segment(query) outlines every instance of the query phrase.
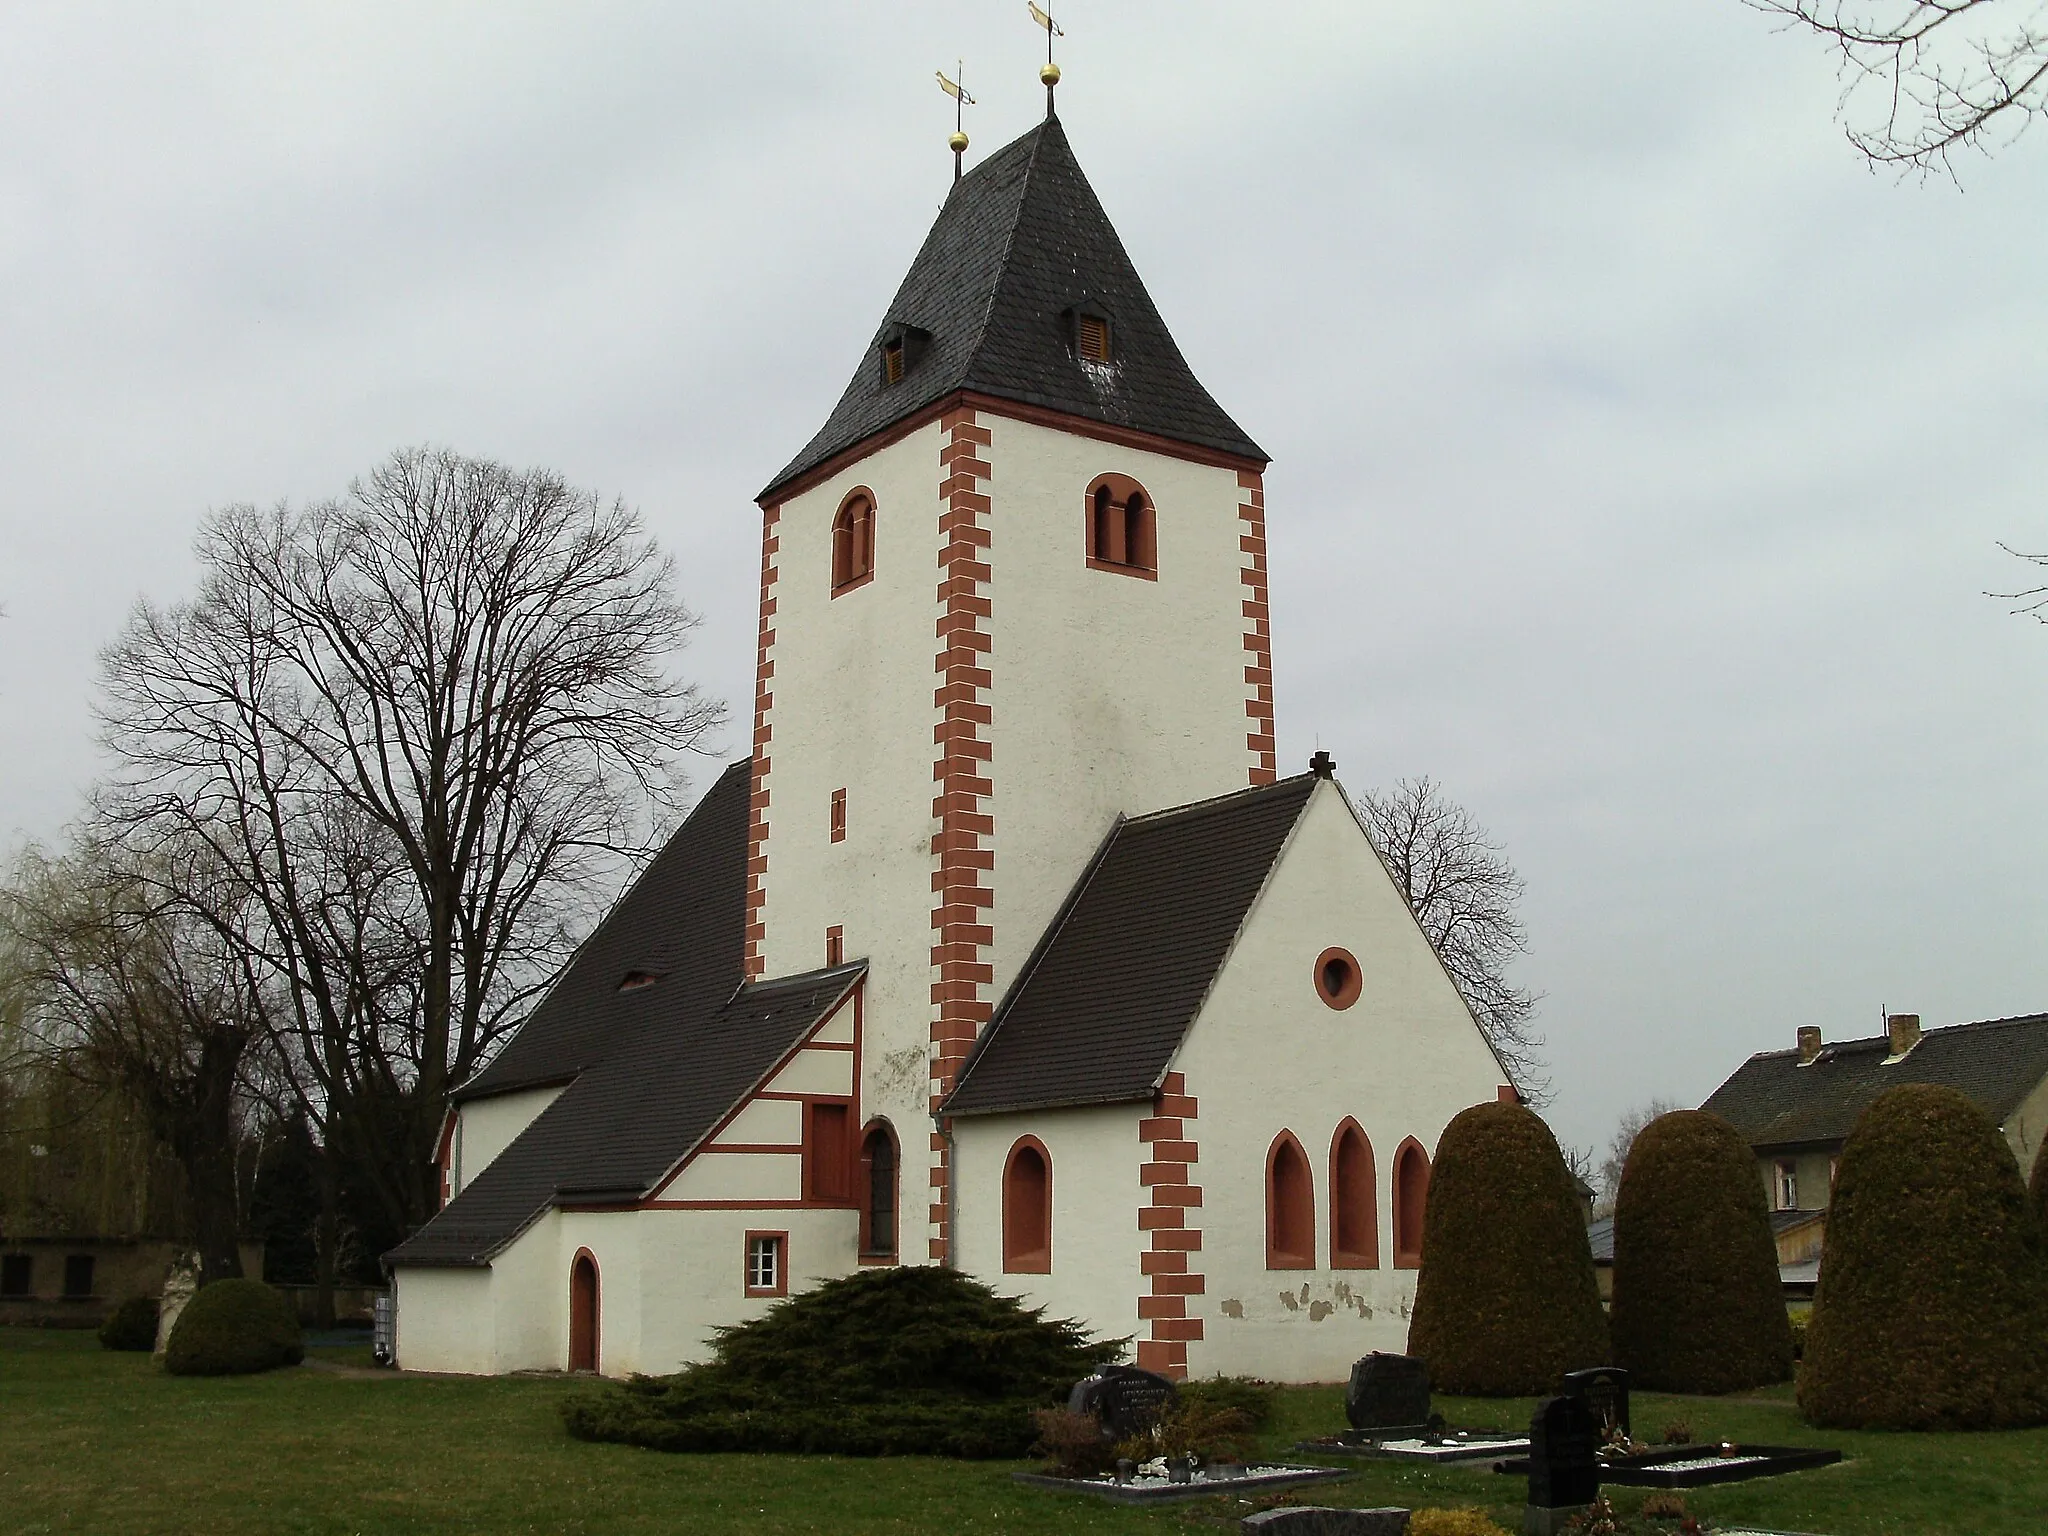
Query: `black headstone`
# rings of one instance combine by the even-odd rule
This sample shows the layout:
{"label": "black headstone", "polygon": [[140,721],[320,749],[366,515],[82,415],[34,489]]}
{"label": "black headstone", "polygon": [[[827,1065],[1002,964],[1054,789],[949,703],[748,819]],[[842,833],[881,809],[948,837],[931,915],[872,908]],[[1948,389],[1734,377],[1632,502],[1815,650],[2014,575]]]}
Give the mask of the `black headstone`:
{"label": "black headstone", "polygon": [[1540,1509],[1574,1508],[1591,1504],[1598,1494],[1598,1425],[1582,1397],[1559,1395],[1540,1402],[1530,1425],[1528,1504]]}
{"label": "black headstone", "polygon": [[1157,1424],[1178,1393],[1174,1383],[1164,1376],[1127,1366],[1109,1365],[1076,1384],[1069,1394],[1069,1411],[1097,1416],[1107,1434],[1119,1440],[1150,1429]]}
{"label": "black headstone", "polygon": [[1562,1383],[1563,1394],[1583,1399],[1603,1440],[1618,1430],[1625,1439],[1631,1437],[1628,1371],[1615,1366],[1566,1373]]}
{"label": "black headstone", "polygon": [[1345,1406],[1348,1423],[1357,1430],[1425,1425],[1431,1417],[1431,1383],[1426,1363],[1418,1357],[1375,1352],[1354,1363],[1346,1393]]}

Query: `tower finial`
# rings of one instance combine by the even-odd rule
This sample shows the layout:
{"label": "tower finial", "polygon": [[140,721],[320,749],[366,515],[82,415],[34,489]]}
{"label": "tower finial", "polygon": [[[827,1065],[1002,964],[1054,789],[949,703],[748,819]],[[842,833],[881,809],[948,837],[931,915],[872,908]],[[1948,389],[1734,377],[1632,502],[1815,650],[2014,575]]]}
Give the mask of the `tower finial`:
{"label": "tower finial", "polygon": [[965,106],[975,104],[975,99],[965,90],[963,61],[956,60],[956,79],[949,79],[942,70],[934,72],[943,91],[954,99],[956,104],[956,126],[948,141],[955,158],[954,181],[958,181],[963,173],[963,157],[970,140],[964,131],[962,116]]}
{"label": "tower finial", "polygon": [[1046,116],[1050,119],[1054,114],[1054,90],[1062,75],[1053,57],[1053,38],[1065,35],[1048,9],[1043,9],[1033,0],[1027,0],[1027,6],[1032,19],[1045,30],[1047,37],[1047,58],[1039,73],[1046,90]]}

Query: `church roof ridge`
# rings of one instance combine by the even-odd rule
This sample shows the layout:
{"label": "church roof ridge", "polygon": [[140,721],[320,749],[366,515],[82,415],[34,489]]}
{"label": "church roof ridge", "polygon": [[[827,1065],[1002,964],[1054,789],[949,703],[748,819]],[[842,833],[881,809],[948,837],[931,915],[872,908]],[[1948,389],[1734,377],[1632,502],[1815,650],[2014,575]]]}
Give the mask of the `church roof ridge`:
{"label": "church roof ridge", "polygon": [[[954,183],[835,408],[811,440],[758,495],[764,505],[854,448],[965,393],[1075,418],[1259,465],[1268,457],[1207,392],[1188,366],[1079,163],[1057,115],[1049,115]],[[1084,308],[1109,322],[1110,363],[1084,363],[1071,337],[1076,315]],[[893,341],[903,344],[901,376],[888,378],[882,349]]]}

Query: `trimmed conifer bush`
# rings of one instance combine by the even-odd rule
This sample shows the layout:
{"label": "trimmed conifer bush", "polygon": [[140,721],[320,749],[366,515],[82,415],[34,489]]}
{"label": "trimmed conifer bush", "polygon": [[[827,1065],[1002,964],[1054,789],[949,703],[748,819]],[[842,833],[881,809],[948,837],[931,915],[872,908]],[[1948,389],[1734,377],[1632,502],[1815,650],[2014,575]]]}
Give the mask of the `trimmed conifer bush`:
{"label": "trimmed conifer bush", "polygon": [[852,1455],[929,1454],[969,1458],[1024,1457],[1038,1437],[1032,1410],[1063,1404],[1073,1384],[1122,1352],[1124,1340],[1093,1342],[1075,1322],[1051,1319],[953,1270],[922,1265],[857,1272],[780,1303],[759,1319],[717,1332],[713,1359],[666,1378],[641,1377],[565,1399],[561,1408],[571,1435],[671,1451],[832,1453]]}
{"label": "trimmed conifer bush", "polygon": [[173,1375],[246,1375],[300,1362],[304,1355],[301,1329],[293,1306],[272,1287],[250,1279],[225,1279],[201,1287],[178,1316],[166,1346],[165,1366]]}
{"label": "trimmed conifer bush", "polygon": [[2029,1185],[2030,1204],[2037,1223],[2043,1227],[2044,1237],[2048,1237],[2048,1138],[2044,1138],[2036,1153]]}
{"label": "trimmed conifer bush", "polygon": [[1680,1393],[1718,1394],[1792,1379],[1793,1346],[1768,1212],[1753,1153],[1739,1133],[1723,1119],[1694,1109],[1659,1116],[1636,1137],[1624,1168],[1615,1209],[1611,1331],[1616,1362],[1630,1371],[1633,1387]]}
{"label": "trimmed conifer bush", "polygon": [[2013,1155],[1989,1117],[1953,1088],[1913,1083],[1884,1092],[1865,1109],[1844,1146],[1835,1178],[1819,1283],[1798,1380],[1799,1407],[1812,1423],[1842,1428],[1947,1429],[2004,1428],[2048,1422],[2048,1257]]}
{"label": "trimmed conifer bush", "polygon": [[1551,1132],[1538,1116],[1518,1104],[1477,1105],[1457,1115],[1443,1133],[1428,1188],[1420,1271],[1407,1351],[1426,1360],[1436,1391],[1497,1397],[1554,1392],[1564,1372],[1608,1362],[1608,1335],[1576,1187]]}
{"label": "trimmed conifer bush", "polygon": [[149,1352],[154,1350],[158,1323],[158,1303],[153,1297],[137,1296],[124,1301],[102,1325],[98,1332],[100,1343],[109,1350],[133,1352]]}

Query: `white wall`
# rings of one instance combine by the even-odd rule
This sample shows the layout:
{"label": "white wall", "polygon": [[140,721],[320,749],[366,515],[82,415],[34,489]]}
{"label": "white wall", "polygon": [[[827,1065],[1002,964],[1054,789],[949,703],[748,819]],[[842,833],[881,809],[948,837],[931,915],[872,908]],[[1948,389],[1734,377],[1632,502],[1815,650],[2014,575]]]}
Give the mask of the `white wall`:
{"label": "white wall", "polygon": [[458,1111],[452,1160],[451,1196],[469,1184],[558,1097],[565,1085],[558,1085],[506,1093],[464,1103]]}
{"label": "white wall", "polygon": [[[1137,1124],[1149,1106],[1108,1106],[1047,1111],[1029,1114],[964,1117],[953,1124],[957,1170],[956,1261],[961,1268],[1001,1292],[1047,1308],[1053,1316],[1075,1318],[1099,1336],[1135,1335],[1141,1243],[1136,1214],[1145,1197],[1138,1179],[1143,1150]],[[1001,1179],[1011,1146],[1027,1132],[1038,1137],[1051,1157],[1053,1194],[1052,1268],[1049,1274],[1004,1274],[1002,1266]]]}
{"label": "white wall", "polygon": [[491,1273],[488,1269],[404,1267],[394,1270],[397,1364],[406,1370],[483,1374],[497,1370],[491,1300]]}
{"label": "white wall", "polygon": [[[1205,1338],[1188,1349],[1191,1375],[1247,1373],[1293,1382],[1342,1380],[1356,1358],[1372,1349],[1403,1350],[1415,1271],[1394,1271],[1391,1182],[1396,1149],[1412,1135],[1432,1154],[1447,1121],[1470,1104],[1493,1101],[1505,1078],[1332,781],[1317,788],[1175,1063],[1200,1110],[1189,1131],[1199,1144],[1206,1292],[1189,1311],[1204,1318]],[[1358,1120],[1374,1148],[1380,1228],[1380,1271],[1330,1268],[1329,1153],[1334,1132],[1347,1115]],[[1295,1133],[1315,1175],[1318,1269],[1269,1271],[1265,1266],[1265,1171],[1268,1148],[1282,1128]],[[1331,1010],[1315,992],[1314,962],[1329,945],[1347,947],[1361,963],[1362,995],[1348,1010]]]}

